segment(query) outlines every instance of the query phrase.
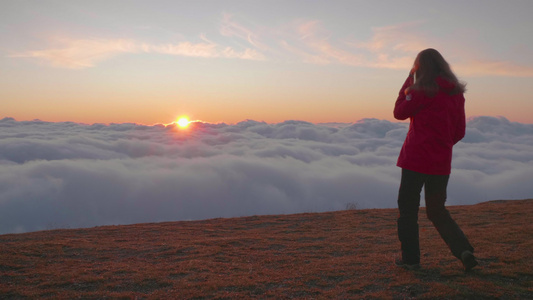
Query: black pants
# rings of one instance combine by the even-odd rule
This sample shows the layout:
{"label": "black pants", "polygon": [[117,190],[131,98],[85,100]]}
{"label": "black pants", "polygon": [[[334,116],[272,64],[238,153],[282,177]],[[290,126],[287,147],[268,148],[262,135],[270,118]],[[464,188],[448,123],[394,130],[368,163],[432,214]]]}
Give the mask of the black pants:
{"label": "black pants", "polygon": [[401,243],[402,257],[403,261],[410,264],[420,263],[418,215],[420,202],[420,194],[423,186],[425,193],[426,209],[428,218],[433,224],[450,249],[453,255],[460,259],[462,252],[467,250],[473,252],[474,250],[467,238],[457,224],[451,217],[448,211],[445,207],[447,183],[448,185],[449,175],[429,175],[403,169],[398,199],[399,217],[397,221],[398,229],[398,236]]}

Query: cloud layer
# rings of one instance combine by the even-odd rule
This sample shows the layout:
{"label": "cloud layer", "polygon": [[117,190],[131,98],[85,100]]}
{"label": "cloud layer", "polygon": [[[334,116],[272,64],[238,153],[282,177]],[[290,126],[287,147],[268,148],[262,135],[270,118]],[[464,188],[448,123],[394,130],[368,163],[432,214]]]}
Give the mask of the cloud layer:
{"label": "cloud layer", "polygon": [[[287,121],[279,124],[245,121],[234,125],[194,123],[185,131],[172,125],[147,126],[132,124],[103,124],[53,123],[37,121],[19,122],[6,117],[0,123],[0,234],[58,228],[90,227],[100,225],[232,217],[260,214],[279,214],[339,210],[355,204],[357,208],[395,208],[400,172],[395,163],[407,129],[407,124],[374,119],[365,119],[353,124],[314,124],[297,121]],[[533,125],[510,122],[504,118],[478,117],[469,121],[465,139],[456,146],[449,190],[449,204],[471,204],[489,200],[529,198],[533,196]]]}

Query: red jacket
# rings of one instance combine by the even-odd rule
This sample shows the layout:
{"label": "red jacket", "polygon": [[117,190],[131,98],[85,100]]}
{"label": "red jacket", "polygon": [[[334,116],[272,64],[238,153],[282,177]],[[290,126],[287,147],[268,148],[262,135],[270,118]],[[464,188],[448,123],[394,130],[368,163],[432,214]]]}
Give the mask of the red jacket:
{"label": "red jacket", "polygon": [[447,93],[454,88],[454,84],[440,77],[436,79],[439,89],[438,93],[433,97],[427,97],[423,91],[410,90],[406,96],[405,90],[413,84],[413,78],[409,76],[402,87],[395,104],[394,115],[395,119],[404,120],[410,117],[410,124],[408,132],[397,162],[397,166],[420,173],[436,175],[449,175],[451,171],[452,149],[455,144],[465,136],[465,99],[462,93],[451,95]]}

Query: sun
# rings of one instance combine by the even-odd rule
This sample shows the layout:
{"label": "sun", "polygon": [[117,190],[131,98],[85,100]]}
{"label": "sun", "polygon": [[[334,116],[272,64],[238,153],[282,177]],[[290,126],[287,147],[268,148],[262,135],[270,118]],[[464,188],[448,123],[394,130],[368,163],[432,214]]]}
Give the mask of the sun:
{"label": "sun", "polygon": [[190,122],[188,118],[186,117],[183,117],[179,118],[176,122],[176,124],[181,128],[187,128],[189,126]]}

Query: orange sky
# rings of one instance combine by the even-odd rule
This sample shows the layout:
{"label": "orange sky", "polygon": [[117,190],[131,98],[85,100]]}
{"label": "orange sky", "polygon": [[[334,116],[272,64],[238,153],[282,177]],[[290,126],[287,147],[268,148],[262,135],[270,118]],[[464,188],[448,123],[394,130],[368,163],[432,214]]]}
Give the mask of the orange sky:
{"label": "orange sky", "polygon": [[335,7],[324,1],[292,1],[275,5],[255,2],[244,5],[240,1],[172,2],[132,2],[126,7],[119,1],[84,4],[46,0],[29,5],[24,2],[1,2],[0,10],[0,48],[0,97],[2,101],[1,117],[12,117],[18,120],[70,121],[88,123],[113,123],[132,122],[145,124],[168,123],[183,115],[210,123],[234,123],[247,119],[272,123],[287,120],[302,120],[312,122],[354,122],[363,118],[392,119],[392,109],[397,93],[417,53],[427,47],[437,48],[450,63],[459,77],[468,83],[467,112],[469,116],[504,116],[512,121],[532,123],[533,96],[533,39],[528,31],[533,25],[529,13],[533,8],[532,2],[516,2],[511,6],[495,1],[481,13],[476,6],[477,0],[462,4],[460,13],[452,5],[434,1],[424,1],[425,6],[387,0],[374,5],[365,1],[339,1]]}

